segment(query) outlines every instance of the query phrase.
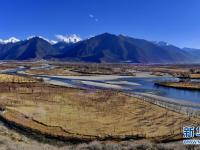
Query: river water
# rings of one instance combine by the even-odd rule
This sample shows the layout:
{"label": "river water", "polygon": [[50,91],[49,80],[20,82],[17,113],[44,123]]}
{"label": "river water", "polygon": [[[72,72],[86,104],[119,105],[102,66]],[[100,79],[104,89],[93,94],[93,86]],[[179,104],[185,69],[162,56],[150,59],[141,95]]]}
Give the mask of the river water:
{"label": "river water", "polygon": [[168,87],[158,86],[154,84],[157,81],[170,80],[174,80],[174,78],[169,78],[162,77],[158,78],[128,78],[122,79],[131,82],[139,83],[141,85],[137,86],[131,86],[131,91],[136,92],[145,92],[150,93],[161,96],[170,98],[174,98],[180,100],[185,100],[193,102],[200,103],[200,91],[194,90],[189,90],[173,88]]}
{"label": "river water", "polygon": [[[157,81],[168,81],[177,80],[176,78],[170,77],[148,77],[142,78],[136,77],[138,78],[133,77],[125,78],[121,78],[113,80],[90,80],[89,76],[88,79],[70,79],[59,77],[50,77],[51,80],[67,83],[75,86],[76,87],[92,89],[102,89],[106,88],[98,85],[99,84],[111,82],[117,83],[117,82],[121,83],[120,82],[130,83],[128,84],[120,84],[122,90],[129,93],[137,92],[154,94],[160,96],[166,97],[169,98],[173,98],[179,100],[184,100],[197,103],[200,103],[200,91],[196,90],[191,90],[179,89],[167,87],[160,86],[153,84]],[[90,83],[94,83],[93,85],[91,84],[87,84],[87,82]],[[113,87],[109,87],[107,88],[111,88]],[[84,80],[84,84],[83,82]]]}
{"label": "river water", "polygon": [[[47,78],[51,80],[69,84],[74,86],[75,87],[91,89],[99,89],[106,88],[98,85],[99,83],[104,84],[110,82],[114,82],[115,84],[113,85],[117,85],[115,83],[126,82],[130,84],[120,84],[121,90],[131,93],[134,92],[149,93],[169,98],[173,98],[179,100],[185,100],[191,102],[200,103],[200,90],[193,90],[179,89],[154,85],[155,81],[166,81],[177,80],[176,78],[170,77],[144,77],[146,78],[138,77],[131,77],[125,78],[127,77],[117,79],[109,80],[90,80],[90,76],[86,79],[80,79],[72,78],[74,79],[63,77],[55,77],[35,75],[37,77],[43,78]],[[19,74],[16,72],[20,71],[24,71],[27,69],[22,67],[17,69],[7,70],[3,72],[6,73],[10,73]],[[87,82],[98,83],[97,85],[93,84],[87,84]],[[44,66],[43,65],[44,69],[50,67],[48,66]],[[83,84],[82,80],[83,81],[85,82]],[[198,81],[199,80],[195,81],[198,82]]]}

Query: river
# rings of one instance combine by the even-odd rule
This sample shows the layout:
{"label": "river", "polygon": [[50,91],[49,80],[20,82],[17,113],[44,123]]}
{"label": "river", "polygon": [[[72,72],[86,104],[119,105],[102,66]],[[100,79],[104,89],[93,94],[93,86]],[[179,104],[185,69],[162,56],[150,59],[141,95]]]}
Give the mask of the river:
{"label": "river", "polygon": [[[196,90],[176,89],[177,88],[164,87],[155,85],[153,84],[157,81],[176,80],[178,79],[171,77],[128,77],[118,76],[120,77],[114,76],[79,76],[69,77],[67,76],[63,77],[59,77],[43,75],[35,75],[33,76],[45,79],[44,78],[51,82],[56,84],[56,82],[61,85],[64,85],[74,87],[90,89],[103,89],[107,88],[112,89],[116,89],[124,91],[130,93],[138,92],[141,93],[148,93],[160,96],[174,99],[187,101],[196,103],[200,103],[200,91]],[[18,72],[27,70],[27,68],[20,67],[20,68],[8,70],[4,71],[4,73],[11,73],[18,74],[22,75],[23,74]],[[46,66],[40,67],[45,69],[52,66],[44,65]]]}

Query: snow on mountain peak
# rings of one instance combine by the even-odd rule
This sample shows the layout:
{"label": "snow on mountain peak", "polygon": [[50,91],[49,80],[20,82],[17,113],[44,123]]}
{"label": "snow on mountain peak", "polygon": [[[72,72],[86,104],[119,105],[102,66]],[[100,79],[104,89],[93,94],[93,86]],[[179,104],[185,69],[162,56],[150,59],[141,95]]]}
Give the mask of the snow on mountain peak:
{"label": "snow on mountain peak", "polygon": [[4,42],[1,38],[0,40],[0,44],[3,44]]}
{"label": "snow on mountain peak", "polygon": [[1,44],[14,43],[21,41],[20,40],[14,37],[11,37],[5,40],[1,39],[0,38],[0,42]]}
{"label": "snow on mountain peak", "polygon": [[82,40],[81,37],[75,34],[71,34],[73,35],[65,35],[67,36],[61,35],[56,35],[56,38],[60,41],[67,43],[74,43],[78,42]]}
{"label": "snow on mountain peak", "polygon": [[154,44],[161,46],[170,46],[172,44],[167,43],[169,42],[159,41],[153,41]]}
{"label": "snow on mountain peak", "polygon": [[27,37],[27,40],[29,40],[36,37],[40,38],[50,43],[50,44],[54,44],[58,42],[57,41],[51,40],[48,39],[42,36],[31,36]]}
{"label": "snow on mountain peak", "polygon": [[[82,40],[81,37],[75,34],[71,34],[73,35],[65,35],[67,36],[63,35],[56,35],[56,37],[58,40],[58,41],[52,40],[50,40],[42,36],[30,36],[25,39],[28,40],[29,40],[36,37],[40,38],[50,43],[51,44],[55,44],[59,41],[64,42],[67,43],[74,43],[78,42]],[[0,44],[15,43],[20,41],[20,40],[14,37],[11,37],[5,40],[1,39],[0,40]]]}

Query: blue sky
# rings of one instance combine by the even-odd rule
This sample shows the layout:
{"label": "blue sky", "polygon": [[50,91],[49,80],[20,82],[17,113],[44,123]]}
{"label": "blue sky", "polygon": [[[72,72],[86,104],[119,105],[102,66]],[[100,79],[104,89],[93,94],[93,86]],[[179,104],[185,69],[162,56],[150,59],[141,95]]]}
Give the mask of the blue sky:
{"label": "blue sky", "polygon": [[0,0],[0,38],[5,39],[11,36],[14,36],[21,39],[25,39],[27,36],[34,35],[41,35],[50,39],[55,39],[55,35],[60,34],[64,35],[69,34],[77,34],[84,38],[105,32],[108,32],[116,34],[123,34],[138,38],[143,38],[149,40],[167,41],[168,42],[183,47],[189,47],[200,48],[200,0]]}

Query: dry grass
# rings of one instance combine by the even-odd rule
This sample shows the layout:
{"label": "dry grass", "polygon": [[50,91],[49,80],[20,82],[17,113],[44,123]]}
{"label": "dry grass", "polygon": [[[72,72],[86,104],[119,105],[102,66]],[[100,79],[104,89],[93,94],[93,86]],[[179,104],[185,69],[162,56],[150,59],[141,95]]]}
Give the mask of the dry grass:
{"label": "dry grass", "polygon": [[171,111],[149,103],[136,98],[130,97],[118,92],[112,91],[86,91],[75,89],[57,87],[39,83],[30,84],[26,83],[23,84],[13,83],[8,86],[16,88],[7,88],[4,83],[0,83],[0,104],[7,108],[3,115],[8,120],[10,120],[27,127],[40,131],[45,134],[51,134],[54,136],[75,137],[80,138],[105,138],[109,136],[121,139],[127,136],[138,136],[156,140],[165,140],[182,139],[182,126],[188,124],[195,124],[200,122],[199,118],[189,118],[188,116]]}
{"label": "dry grass", "polygon": [[193,79],[200,79],[200,74],[190,74],[190,78]]}
{"label": "dry grass", "polygon": [[45,70],[46,69],[41,69],[27,70],[26,73],[37,75],[49,75],[64,76],[68,76],[75,75],[73,76],[77,75],[81,75],[80,73],[74,72],[64,68],[53,68],[55,69],[51,69]]}
{"label": "dry grass", "polygon": [[38,81],[30,77],[25,77],[14,75],[0,74],[0,83],[7,83],[5,82],[10,83],[29,83],[36,82]]}

